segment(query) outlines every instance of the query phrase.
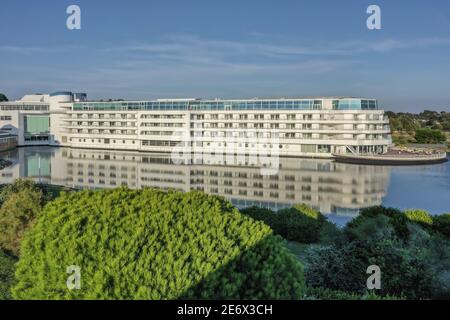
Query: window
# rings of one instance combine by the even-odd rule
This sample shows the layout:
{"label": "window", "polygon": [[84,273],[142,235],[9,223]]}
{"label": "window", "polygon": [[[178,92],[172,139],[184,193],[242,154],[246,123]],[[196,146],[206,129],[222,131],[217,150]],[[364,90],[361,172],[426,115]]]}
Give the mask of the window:
{"label": "window", "polygon": [[0,120],[5,121],[11,121],[12,119],[12,117],[10,116],[0,116]]}
{"label": "window", "polygon": [[315,145],[301,145],[301,152],[306,153],[316,153],[316,150],[317,146]]}
{"label": "window", "polygon": [[25,115],[24,118],[25,133],[36,134],[50,133],[49,132],[50,123],[49,116],[47,115],[43,116],[39,115]]}
{"label": "window", "polygon": [[331,146],[329,145],[318,145],[318,152],[321,153],[330,153],[331,151]]}
{"label": "window", "polygon": [[160,146],[173,147],[175,146],[180,142],[176,141],[167,141],[149,140],[143,140],[142,143],[143,146]]}

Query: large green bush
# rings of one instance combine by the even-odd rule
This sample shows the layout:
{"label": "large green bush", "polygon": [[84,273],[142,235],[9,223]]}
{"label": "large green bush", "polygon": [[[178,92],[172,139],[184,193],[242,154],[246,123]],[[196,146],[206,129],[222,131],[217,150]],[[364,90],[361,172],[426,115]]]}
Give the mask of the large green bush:
{"label": "large green bush", "polygon": [[252,218],[263,221],[271,227],[274,231],[276,233],[288,240],[297,241],[303,243],[313,243],[318,241],[320,237],[320,232],[322,227],[326,222],[326,218],[319,212],[303,204],[299,204],[292,207],[280,210],[276,212],[268,209],[253,207],[242,209],[241,212],[252,217]]}
{"label": "large green bush", "polygon": [[14,273],[15,269],[16,258],[12,257],[13,256],[8,255],[1,250],[0,251],[0,300],[7,300],[11,299],[10,289],[14,283],[15,279]]}
{"label": "large green bush", "polygon": [[[240,214],[229,202],[219,197],[209,196],[199,192],[180,193],[171,191],[167,193],[153,189],[133,190],[121,188],[115,190],[85,191],[68,194],[62,193],[60,197],[46,205],[33,228],[25,237],[21,250],[22,255],[16,270],[17,285],[13,288],[13,296],[18,299],[175,299],[179,298],[268,299],[282,299],[301,298],[305,293],[302,267],[299,261],[287,251],[280,237],[274,235],[269,227],[262,223]],[[80,267],[81,275],[81,289],[68,291],[66,268],[73,265]]]}

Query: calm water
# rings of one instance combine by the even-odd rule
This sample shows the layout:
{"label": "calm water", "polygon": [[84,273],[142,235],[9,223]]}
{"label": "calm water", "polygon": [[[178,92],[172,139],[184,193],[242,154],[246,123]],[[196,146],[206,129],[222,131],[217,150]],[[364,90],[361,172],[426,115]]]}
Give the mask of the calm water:
{"label": "calm water", "polygon": [[282,158],[276,165],[276,174],[267,175],[259,164],[249,165],[244,162],[231,165],[212,165],[205,163],[190,165],[173,163],[169,155],[132,152],[113,152],[93,150],[41,147],[18,148],[6,153],[0,154],[0,158],[11,160],[13,164],[0,171],[0,183],[8,183],[20,177],[27,177],[43,183],[49,183],[76,188],[113,188],[124,184],[132,188],[140,188],[145,186],[186,191],[195,189],[229,198],[238,208],[253,205],[278,209],[297,203],[305,203],[328,215],[330,220],[342,225],[358,214],[359,210],[365,207],[382,204],[402,209],[411,208],[423,208],[434,214],[450,212],[450,162],[425,166],[375,166],[343,164],[328,160],[289,158]]}

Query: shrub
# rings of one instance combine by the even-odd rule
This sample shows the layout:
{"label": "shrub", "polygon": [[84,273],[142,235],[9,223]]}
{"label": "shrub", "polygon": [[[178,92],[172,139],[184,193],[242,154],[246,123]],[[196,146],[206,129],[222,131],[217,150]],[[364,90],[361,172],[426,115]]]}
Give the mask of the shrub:
{"label": "shrub", "polygon": [[2,204],[0,210],[0,247],[7,251],[9,251],[18,257],[20,250],[20,246],[23,236],[29,229],[33,225],[36,218],[42,207],[42,193],[33,182],[25,180],[17,180],[15,183],[4,187],[0,195],[0,200]]}
{"label": "shrub", "polygon": [[253,207],[241,210],[241,212],[267,224],[272,228],[274,232],[280,235],[287,240],[296,241],[303,243],[313,243],[319,241],[320,231],[327,219],[319,212],[305,205],[301,204],[302,205],[295,205],[290,208],[278,210],[275,214],[272,210]]}
{"label": "shrub", "polygon": [[446,141],[446,137],[444,133],[439,130],[435,129],[425,128],[420,128],[422,129],[417,129],[415,133],[415,138],[417,143],[432,144],[436,144],[441,143]]}
{"label": "shrub", "polygon": [[351,294],[349,298],[362,296],[366,289],[366,281],[368,276],[365,272],[368,266],[373,264],[380,267],[382,275],[382,290],[375,292],[384,297],[389,296],[406,297],[410,299],[445,298],[450,298],[450,241],[444,237],[447,218],[442,216],[431,216],[426,211],[418,210],[408,210],[404,213],[396,209],[380,207],[372,207],[362,211],[361,215],[350,221],[344,229],[344,237],[336,230],[326,225],[322,228],[321,245],[310,246],[303,258],[305,262],[305,274],[306,282],[309,288],[326,288],[332,292],[322,292],[322,298],[333,294],[337,290],[337,295],[345,300],[345,294],[340,296],[339,292],[345,292]]}
{"label": "shrub", "polygon": [[360,294],[366,290],[366,281],[367,277],[366,270],[369,265],[368,261],[371,256],[371,252],[366,250],[365,246],[360,241],[354,241],[342,247],[317,245],[312,246],[307,252],[305,264],[305,273],[306,283],[308,287],[325,287],[333,290],[337,290]]}
{"label": "shrub", "polygon": [[426,229],[431,229],[431,227],[433,223],[433,218],[427,211],[418,209],[409,209],[404,211],[406,216],[410,221],[418,224]]}
{"label": "shrub", "polygon": [[346,243],[347,242],[347,238],[344,232],[338,227],[333,223],[332,223],[328,221],[323,224],[323,225],[320,231],[319,238],[319,240],[320,244],[325,245],[333,245],[340,246]]}
{"label": "shrub", "polygon": [[0,300],[7,300],[11,299],[10,289],[13,285],[15,280],[15,275],[14,277],[16,259],[0,250]]}
{"label": "shrub", "polygon": [[1,186],[0,193],[0,206],[11,196],[25,190],[30,192],[39,193],[40,191],[39,187],[36,184],[36,183],[31,180],[25,179],[16,179],[13,183],[4,185]]}
{"label": "shrub", "polygon": [[374,206],[367,208],[363,209],[358,216],[350,221],[346,226],[346,231],[351,231],[349,230],[354,229],[368,219],[377,217],[381,215],[388,217],[390,225],[394,228],[396,236],[401,239],[407,240],[409,236],[408,225],[407,227],[408,219],[404,213],[398,209],[381,206]]}
{"label": "shrub", "polygon": [[385,239],[391,239],[396,238],[396,233],[394,228],[390,222],[390,218],[384,215],[372,216],[374,217],[369,216],[362,219],[357,223],[347,227],[345,230],[345,232],[349,238],[353,240],[368,241],[377,241]]}
{"label": "shrub", "polygon": [[428,267],[425,260],[417,257],[413,251],[403,248],[401,242],[388,240],[375,242],[369,241],[353,241],[340,248],[333,246],[313,246],[308,252],[305,271],[306,282],[309,287],[325,287],[330,289],[359,294],[363,294],[366,290],[366,281],[368,276],[366,272],[368,266],[375,265],[380,267],[382,274],[382,283],[381,290],[376,292],[384,296],[388,295],[397,296],[404,296],[411,299],[430,298],[433,294],[434,275]]}
{"label": "shrub", "polygon": [[[175,299],[179,298],[194,299],[300,299],[305,293],[302,267],[299,261],[287,251],[280,237],[274,235],[267,225],[240,214],[227,200],[199,192],[165,192],[152,189],[133,190],[119,188],[114,190],[84,191],[69,194],[65,193],[47,205],[39,216],[36,226],[26,235],[22,247],[22,255],[16,270],[17,285],[13,288],[13,296],[17,299]],[[80,266],[81,275],[81,289],[68,291],[66,268],[72,265]]]}
{"label": "shrub", "polygon": [[450,239],[450,214],[448,213],[446,214],[445,214],[433,216],[433,220],[432,229],[437,232],[441,234],[447,238]]}
{"label": "shrub", "polygon": [[275,233],[279,233],[278,232],[280,228],[280,219],[279,219],[274,211],[270,209],[253,206],[254,207],[250,207],[242,209],[239,211],[243,214],[252,217],[252,218],[257,220],[262,221],[269,226],[270,226]]}
{"label": "shrub", "polygon": [[416,257],[425,263],[429,271],[434,274],[433,286],[433,298],[441,299],[444,298],[450,298],[450,241],[438,233],[430,232],[425,231],[420,225],[416,224],[410,226],[410,230],[411,234],[409,243],[408,243],[410,254]]}

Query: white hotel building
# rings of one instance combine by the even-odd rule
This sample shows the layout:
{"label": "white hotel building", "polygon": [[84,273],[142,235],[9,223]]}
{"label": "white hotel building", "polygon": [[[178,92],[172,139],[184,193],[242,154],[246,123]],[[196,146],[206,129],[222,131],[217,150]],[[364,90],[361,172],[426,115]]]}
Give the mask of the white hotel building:
{"label": "white hotel building", "polygon": [[294,98],[225,100],[173,99],[163,99],[148,101],[87,101],[86,94],[66,92],[28,95],[15,102],[0,102],[0,130],[17,135],[17,146],[43,145],[98,149],[161,152],[171,152],[175,146],[182,144],[190,147],[192,152],[224,152],[252,154],[264,143],[264,148],[277,148],[278,155],[289,157],[316,157],[331,158],[336,153],[384,153],[391,144],[389,121],[375,99],[351,98],[322,98],[300,99]]}

